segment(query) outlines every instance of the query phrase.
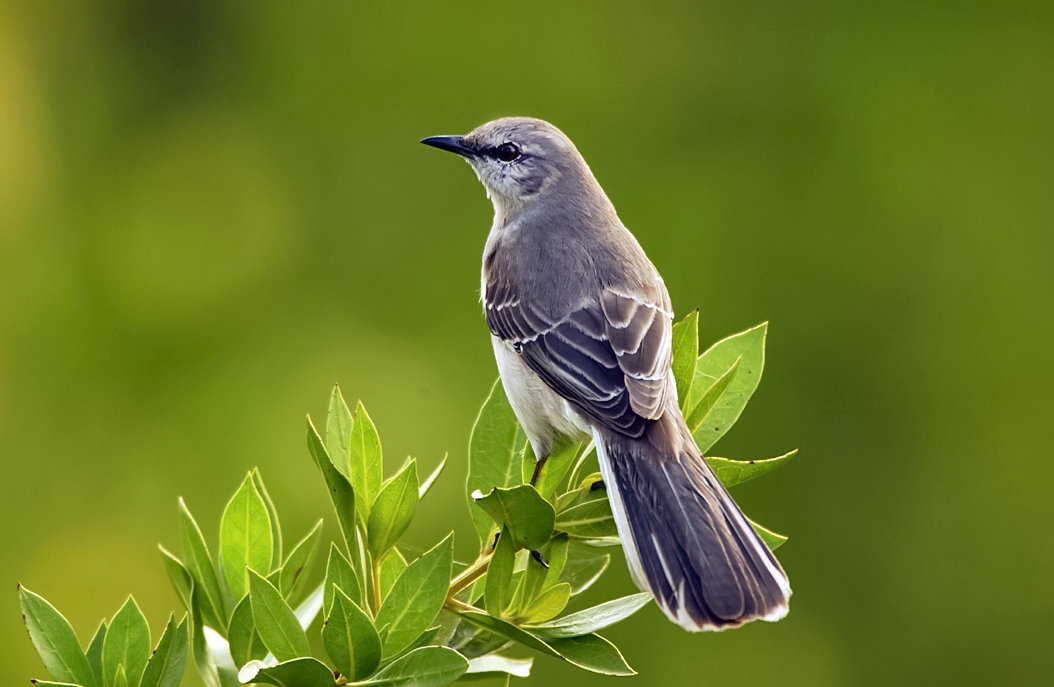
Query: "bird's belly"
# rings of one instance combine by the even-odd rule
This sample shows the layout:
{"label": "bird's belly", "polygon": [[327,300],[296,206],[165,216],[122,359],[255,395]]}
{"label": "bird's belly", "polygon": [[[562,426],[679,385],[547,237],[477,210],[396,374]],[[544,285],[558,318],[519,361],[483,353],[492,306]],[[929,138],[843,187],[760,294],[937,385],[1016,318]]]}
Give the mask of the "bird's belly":
{"label": "bird's belly", "polygon": [[495,357],[504,388],[512,408],[538,456],[548,455],[555,434],[560,434],[576,440],[591,436],[589,423],[565,400],[551,389],[544,382],[507,343],[492,335]]}

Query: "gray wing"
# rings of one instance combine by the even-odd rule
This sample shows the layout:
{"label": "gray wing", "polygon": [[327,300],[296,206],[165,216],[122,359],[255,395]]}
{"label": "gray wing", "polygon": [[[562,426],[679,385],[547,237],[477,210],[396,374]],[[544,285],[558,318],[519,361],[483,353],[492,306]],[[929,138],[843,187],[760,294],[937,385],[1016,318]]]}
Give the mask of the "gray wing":
{"label": "gray wing", "polygon": [[612,430],[631,437],[641,437],[649,421],[661,417],[669,387],[669,373],[671,361],[671,315],[664,288],[656,299],[604,290],[597,301],[583,303],[569,312],[555,316],[524,300],[509,283],[489,283],[484,294],[486,319],[492,333],[513,345],[527,364],[549,386],[587,417]]}

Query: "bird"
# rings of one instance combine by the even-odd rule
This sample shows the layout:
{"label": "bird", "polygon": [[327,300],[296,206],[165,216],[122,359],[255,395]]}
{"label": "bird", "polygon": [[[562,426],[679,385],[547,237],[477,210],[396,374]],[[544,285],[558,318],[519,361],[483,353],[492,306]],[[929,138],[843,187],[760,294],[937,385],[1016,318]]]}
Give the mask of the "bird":
{"label": "bird", "polygon": [[672,305],[664,281],[634,236],[628,230],[577,148],[556,126],[537,118],[509,117],[487,122],[465,135],[427,137],[421,143],[460,155],[474,171],[494,206],[494,219],[482,254],[481,295],[498,370],[506,396],[537,457],[535,477],[558,439],[594,440],[603,481],[632,579],[642,591],[649,591],[667,617],[688,631],[721,631],[757,619],[776,621],[787,615],[791,591],[786,573],[705,461],[679,409],[672,368]]}

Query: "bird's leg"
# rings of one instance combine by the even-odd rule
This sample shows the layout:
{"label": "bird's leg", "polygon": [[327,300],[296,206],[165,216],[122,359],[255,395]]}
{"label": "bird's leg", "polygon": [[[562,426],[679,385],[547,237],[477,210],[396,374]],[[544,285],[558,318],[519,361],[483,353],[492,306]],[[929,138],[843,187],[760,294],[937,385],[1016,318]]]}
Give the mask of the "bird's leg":
{"label": "bird's leg", "polygon": [[548,453],[546,455],[538,459],[536,463],[535,467],[530,483],[533,487],[536,483],[541,473],[542,468],[549,458]]}

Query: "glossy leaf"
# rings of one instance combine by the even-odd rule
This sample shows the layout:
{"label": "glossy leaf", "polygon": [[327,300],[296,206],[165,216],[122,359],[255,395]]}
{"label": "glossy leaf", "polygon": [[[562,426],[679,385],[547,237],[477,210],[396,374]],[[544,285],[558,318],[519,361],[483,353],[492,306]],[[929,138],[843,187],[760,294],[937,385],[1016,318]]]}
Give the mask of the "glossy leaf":
{"label": "glossy leaf", "polygon": [[269,582],[254,571],[249,570],[249,582],[252,613],[256,629],[268,650],[280,661],[286,661],[311,654],[307,637],[296,616],[277,589]]}
{"label": "glossy leaf", "polygon": [[789,538],[768,529],[748,518],[747,520],[772,552],[784,544]]}
{"label": "glossy leaf", "polygon": [[175,590],[187,611],[191,611],[191,596],[193,589],[193,578],[191,574],[180,560],[162,546],[158,545],[159,550],[162,556],[166,571]]}
{"label": "glossy leaf", "polygon": [[[582,448],[582,444],[578,442],[571,443],[561,440],[554,445],[549,458],[539,471],[534,487],[544,498],[549,499],[557,490],[562,481],[574,464]],[[523,450],[522,475],[522,480],[525,484],[530,482],[536,467],[537,458],[529,441]]]}
{"label": "glossy leaf", "polygon": [[356,495],[351,483],[333,464],[322,442],[309,417],[307,417],[307,440],[310,454],[324,476],[348,552],[353,566],[359,550],[356,529]]}
{"label": "glossy leaf", "polygon": [[103,620],[97,630],[85,652],[86,657],[95,677],[95,684],[99,685],[103,685],[102,672],[102,651],[105,635],[107,628],[107,622]]}
{"label": "glossy leaf", "polygon": [[369,522],[369,516],[374,500],[380,492],[383,480],[383,460],[381,444],[376,428],[360,400],[357,405],[351,434],[350,449],[351,482],[356,493],[359,516],[364,523]]}
{"label": "glossy leaf", "polygon": [[650,602],[653,596],[648,591],[616,599],[542,624],[534,624],[524,628],[542,637],[563,638],[579,636],[593,633],[615,624],[631,616]]}
{"label": "glossy leaf", "polygon": [[273,536],[270,517],[265,503],[255,486],[252,475],[248,474],[224,510],[220,525],[220,557],[224,574],[235,601],[240,600],[248,591],[247,567],[265,575],[270,572],[273,552]]}
{"label": "glossy leaf", "polygon": [[216,571],[204,538],[199,527],[182,498],[179,501],[181,538],[183,551],[183,563],[194,579],[196,588],[200,591],[201,611],[204,615],[204,622],[221,628],[227,626],[227,615],[226,604]]}
{"label": "glossy leaf", "polygon": [[335,545],[331,543],[325,580],[323,614],[328,617],[332,607],[335,587],[341,588],[352,599],[361,604],[364,601],[357,574],[344,556]]}
{"label": "glossy leaf", "polygon": [[282,532],[276,509],[269,493],[266,488],[258,468],[254,468],[251,473],[254,483],[267,508],[268,514],[271,524],[273,538],[272,561],[272,565],[277,565],[282,560],[283,552],[283,547]]}
{"label": "glossy leaf", "polygon": [[187,615],[176,625],[173,614],[167,623],[163,634],[147,663],[139,687],[178,687],[182,679],[189,650],[189,619]]}
{"label": "glossy leaf", "polygon": [[350,450],[353,419],[351,412],[342,395],[338,385],[334,385],[330,400],[326,423],[326,447],[333,464],[342,475],[351,482],[352,478],[350,463]]}
{"label": "glossy leaf", "polygon": [[565,567],[568,557],[569,539],[567,535],[563,534],[553,537],[543,554],[548,565],[546,573],[545,587],[550,587],[556,584],[559,580]]}
{"label": "glossy leaf", "polygon": [[409,526],[414,516],[419,496],[418,492],[419,486],[416,461],[411,459],[396,475],[386,482],[377,495],[370,510],[367,530],[369,548],[374,558],[380,558],[396,543]]}
{"label": "glossy leaf", "polygon": [[75,683],[87,687],[99,687],[95,681],[95,676],[85,655],[82,651],[74,630],[67,620],[50,604],[40,596],[19,585],[20,603],[24,621],[29,632],[31,640],[46,668],[53,679],[63,682]]}
{"label": "glossy leaf", "polygon": [[335,683],[334,675],[326,665],[316,659],[309,657],[301,657],[279,663],[273,666],[267,667],[261,662],[254,662],[245,666],[239,674],[239,680],[245,683],[259,683],[276,685],[280,687],[334,687]]}
{"label": "glossy leaf", "polygon": [[445,455],[440,463],[420,486],[419,489],[419,499],[424,497],[441,474],[445,468],[448,459],[448,455]]}
{"label": "glossy leaf", "polygon": [[262,659],[267,655],[268,651],[256,629],[253,616],[250,597],[246,596],[237,605],[233,611],[227,634],[231,656],[236,666],[240,668],[250,661]]}
{"label": "glossy leaf", "polygon": [[114,687],[128,687],[127,674],[123,664],[118,664],[113,679],[108,683]]}
{"label": "glossy leaf", "polygon": [[487,569],[485,590],[484,594],[485,608],[490,615],[501,617],[510,604],[512,595],[512,577],[515,564],[515,546],[507,527],[504,527],[498,539],[491,559]]}
{"label": "glossy leaf", "polygon": [[797,449],[776,458],[752,461],[737,461],[724,458],[712,457],[706,457],[706,461],[725,487],[730,487],[750,480],[772,471],[782,466],[796,455]]}
{"label": "glossy leaf", "polygon": [[321,539],[323,522],[321,519],[312,530],[292,550],[282,566],[280,574],[278,587],[285,598],[291,601],[299,596],[305,585]]}
{"label": "glossy leaf", "polygon": [[584,636],[561,639],[550,639],[546,642],[565,660],[580,668],[596,673],[617,676],[628,676],[637,674],[626,662],[618,648],[608,640],[596,634],[589,634]]}
{"label": "glossy leaf", "polygon": [[103,682],[106,687],[113,685],[119,666],[123,666],[127,681],[134,686],[139,684],[151,651],[151,640],[148,622],[133,598],[129,596],[125,603],[109,623],[103,644],[102,661]]}
{"label": "glossy leaf", "polygon": [[376,616],[376,628],[387,628],[387,634],[383,642],[383,656],[388,658],[396,655],[412,644],[419,635],[433,625],[443,606],[449,586],[452,564],[452,535],[448,535],[442,542],[409,565],[396,581]]}
{"label": "glossy leaf", "polygon": [[572,595],[576,595],[585,591],[595,583],[605,571],[610,563],[610,555],[599,551],[578,541],[571,541],[568,546],[567,559],[563,570],[558,581],[567,582],[572,586]]}
{"label": "glossy leaf", "polygon": [[672,368],[676,383],[677,393],[683,410],[688,399],[694,381],[698,351],[698,328],[699,310],[694,310],[672,327]]}
{"label": "glossy leaf", "polygon": [[468,670],[468,661],[457,652],[446,647],[428,646],[416,649],[399,658],[369,679],[358,684],[374,687],[440,687],[456,680]]}
{"label": "glossy leaf", "polygon": [[571,586],[566,583],[559,583],[554,586],[537,593],[518,615],[526,622],[543,622],[554,618],[563,611],[571,597]]}
{"label": "glossy leaf", "polygon": [[322,630],[322,637],[327,653],[339,672],[350,680],[363,679],[373,673],[380,663],[382,650],[380,640],[375,628],[368,616],[338,588],[335,594],[334,606]]}
{"label": "glossy leaf", "polygon": [[596,498],[574,505],[556,515],[555,528],[572,536],[582,538],[595,538],[613,536],[617,534],[616,526],[608,498]]}
{"label": "glossy leaf", "polygon": [[382,600],[387,597],[395,582],[406,568],[407,564],[406,560],[396,547],[392,547],[384,556],[381,561],[380,570],[380,583]]}
{"label": "glossy leaf", "polygon": [[203,595],[200,589],[195,588],[192,594],[192,604],[190,614],[192,627],[191,632],[192,651],[198,672],[206,687],[226,687],[221,679],[210,650],[206,641],[204,629],[202,622],[201,601]]}
{"label": "glossy leaf", "polygon": [[467,482],[470,513],[482,543],[489,546],[489,540],[494,524],[486,513],[475,508],[471,496],[475,492],[488,493],[495,487],[507,488],[522,484],[521,464],[526,438],[508,401],[499,378],[492,387],[489,395],[480,411],[472,430],[469,448],[469,472]]}
{"label": "glossy leaf", "polygon": [[500,526],[504,525],[509,527],[511,535],[518,546],[532,550],[540,549],[552,536],[555,520],[554,508],[531,485],[521,485],[513,488],[495,488],[486,496],[476,491],[473,495],[476,505],[488,514]]}
{"label": "glossy leaf", "polygon": [[[686,424],[693,433],[698,432],[721,400],[722,396],[735,379],[738,372],[741,359],[737,359],[717,380],[701,393],[700,397],[694,401],[692,406],[685,414]],[[693,389],[697,388],[700,384],[693,384]]]}
{"label": "glossy leaf", "polygon": [[737,359],[741,359],[738,371],[704,422],[693,433],[701,451],[705,454],[714,443],[734,424],[757,387],[763,372],[767,323],[762,324],[718,342],[699,357],[693,386],[709,387],[727,371]]}
{"label": "glossy leaf", "polygon": [[460,681],[469,681],[493,679],[508,676],[524,678],[529,677],[533,662],[533,658],[516,658],[495,654],[490,654],[470,659],[468,668]]}

